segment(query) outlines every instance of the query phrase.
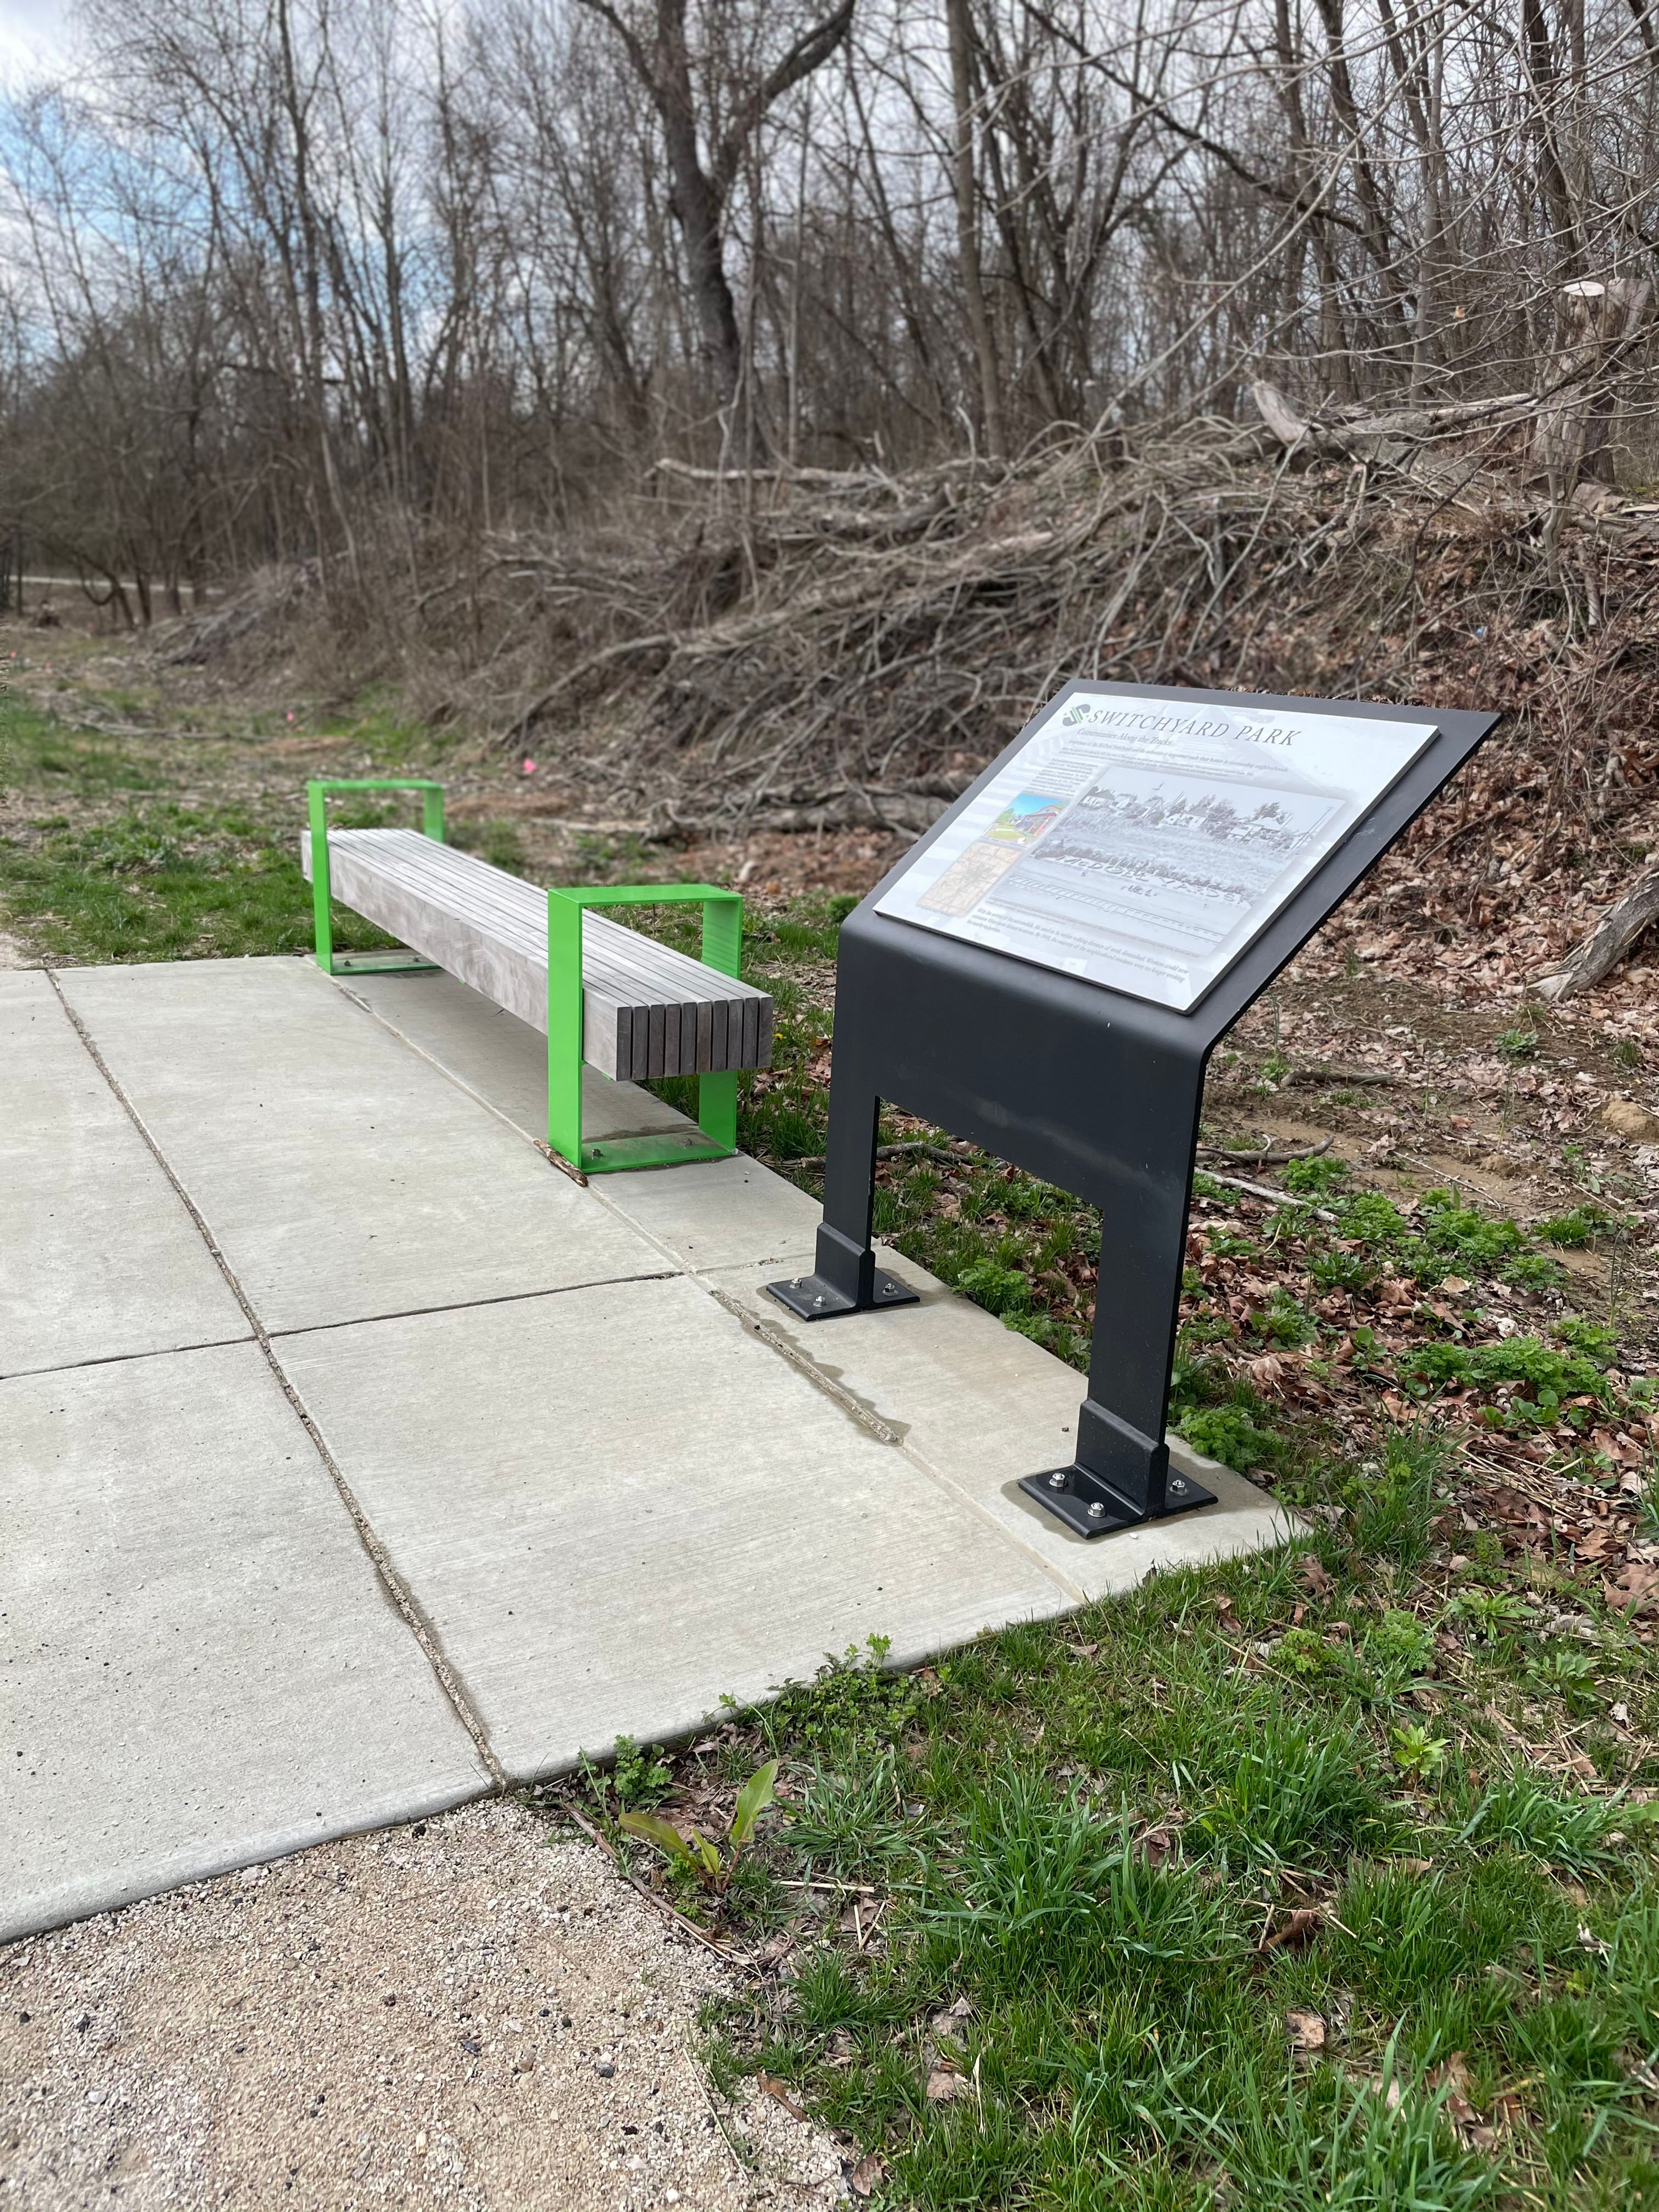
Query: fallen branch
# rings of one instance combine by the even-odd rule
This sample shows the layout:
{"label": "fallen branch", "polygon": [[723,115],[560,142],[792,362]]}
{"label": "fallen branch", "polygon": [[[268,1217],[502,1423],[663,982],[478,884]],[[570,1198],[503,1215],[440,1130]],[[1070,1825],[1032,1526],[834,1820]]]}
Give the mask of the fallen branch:
{"label": "fallen branch", "polygon": [[[977,1156],[968,1151],[948,1150],[928,1140],[917,1139],[897,1142],[878,1146],[875,1157],[878,1162],[902,1155],[914,1153],[929,1157],[948,1165],[973,1164]],[[819,1168],[827,1164],[827,1155],[800,1156],[784,1164],[788,1166],[799,1168]]]}
{"label": "fallen branch", "polygon": [[[869,828],[919,835],[931,827],[951,801],[933,791],[891,790],[862,787],[823,803],[757,807],[744,813],[742,826],[750,832],[806,833],[848,828]],[[654,833],[729,838],[738,825],[731,816],[683,813],[670,802],[660,806],[653,825]]]}
{"label": "fallen branch", "polygon": [[[1206,1169],[1202,1171],[1210,1182],[1278,1205],[1285,1204],[1291,1194],[1286,1192],[1244,1179],[1215,1172]],[[1328,1208],[1314,1208],[1317,1218],[1333,1223],[1338,1218]]]}
{"label": "fallen branch", "polygon": [[1322,1064],[1313,1067],[1293,1070],[1286,1080],[1291,1085],[1331,1082],[1346,1085],[1387,1085],[1399,1084],[1407,1079],[1396,1073],[1364,1067],[1348,1067]]}
{"label": "fallen branch", "polygon": [[1328,1152],[1334,1140],[1328,1137],[1322,1143],[1306,1148],[1257,1150],[1227,1148],[1212,1145],[1200,1145],[1199,1151],[1202,1155],[1243,1165],[1279,1165],[1320,1157]]}
{"label": "fallen branch", "polygon": [[1611,907],[1560,968],[1537,979],[1532,986],[1536,994],[1548,1001],[1560,1000],[1591,988],[1607,975],[1659,915],[1659,862],[1646,869],[1630,891]]}
{"label": "fallen branch", "polygon": [[1484,427],[1504,427],[1533,415],[1538,404],[1532,392],[1502,394],[1492,398],[1394,410],[1349,419],[1328,416],[1303,418],[1279,388],[1261,380],[1251,385],[1251,398],[1267,428],[1287,447],[1346,458],[1396,464],[1435,438]]}
{"label": "fallen branch", "polygon": [[886,489],[890,487],[893,480],[867,471],[844,471],[780,464],[750,469],[725,469],[696,466],[671,456],[659,456],[653,465],[653,471],[696,483],[739,486],[750,483],[789,483],[843,489]]}

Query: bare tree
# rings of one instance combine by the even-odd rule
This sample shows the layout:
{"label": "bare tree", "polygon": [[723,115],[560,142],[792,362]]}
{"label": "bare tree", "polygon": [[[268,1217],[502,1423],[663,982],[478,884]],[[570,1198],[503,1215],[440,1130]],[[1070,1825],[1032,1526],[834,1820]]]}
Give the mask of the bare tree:
{"label": "bare tree", "polygon": [[697,68],[688,28],[688,0],[653,0],[650,13],[630,20],[608,0],[580,0],[613,30],[659,119],[672,185],[672,209],[684,240],[688,283],[722,403],[732,410],[732,443],[744,450],[750,405],[744,340],[726,264],[726,220],[732,191],[769,112],[793,87],[830,59],[844,41],[853,21],[855,0],[842,0],[832,13],[807,24],[769,67],[759,56],[759,25],[771,16],[763,6],[757,22],[743,23],[737,9],[704,6]]}
{"label": "bare tree", "polygon": [[1060,424],[1112,419],[1120,441],[1183,415],[1246,416],[1253,384],[1272,385],[1291,423],[1334,453],[1404,410],[1444,424],[1519,394],[1536,428],[1511,443],[1562,495],[1583,474],[1652,470],[1647,366],[1659,200],[1659,18],[1639,0],[88,0],[75,82],[12,100],[0,129],[0,283],[8,312],[3,504],[131,619],[184,602],[210,571],[306,562],[343,611],[392,566],[418,585],[459,545],[478,576],[501,534],[566,525],[672,457],[696,466],[896,469],[953,459],[970,423],[979,458],[1016,457]]}

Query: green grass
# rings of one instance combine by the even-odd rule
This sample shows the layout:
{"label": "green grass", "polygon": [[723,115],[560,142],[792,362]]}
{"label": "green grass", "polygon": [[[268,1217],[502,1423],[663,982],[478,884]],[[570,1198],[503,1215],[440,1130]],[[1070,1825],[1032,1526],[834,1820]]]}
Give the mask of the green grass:
{"label": "green grass", "polygon": [[[1464,1724],[1519,1674],[1518,1650],[1544,1649],[1539,1607],[1492,1638],[1441,1576],[1402,1577],[1395,1549],[1370,1550],[1352,1515],[1322,1546],[1330,1587],[1313,1602],[1297,1553],[1167,1577],[1059,1624],[1007,1630],[912,1676],[883,1674],[852,1653],[767,1708],[738,1716],[718,1757],[733,1783],[766,1755],[783,1758],[787,1807],[732,1916],[740,1942],[795,1924],[801,1879],[884,1902],[880,1940],[863,1947],[829,1914],[791,1959],[791,1978],[716,2006],[708,2022],[717,2075],[768,2071],[889,2163],[886,2205],[1157,2208],[1563,2206],[1658,2204],[1659,1888],[1644,1810],[1610,1790],[1584,1795],[1516,1762],[1497,1727]],[[1647,1655],[1624,1625],[1581,1598],[1608,1684],[1653,1710]],[[1428,1732],[1413,1702],[1426,1686],[1455,1706],[1428,1771],[1401,1771],[1400,1740]],[[1324,2023],[1324,2049],[1298,2052],[1286,2027],[1293,2012]],[[948,2100],[927,2094],[941,2072],[960,2077]]]}
{"label": "green grass", "polygon": [[[297,770],[292,799],[212,804],[179,796],[191,780],[217,770],[227,746],[151,739],[143,744],[105,738],[0,696],[0,785],[22,823],[0,839],[0,920],[39,951],[80,963],[300,953],[312,945],[311,893],[296,860],[304,776]],[[343,951],[382,947],[392,940],[337,904],[336,943]],[[337,806],[331,818],[343,825],[405,817],[374,804]]]}
{"label": "green grass", "polygon": [[126,793],[155,792],[166,788],[169,779],[155,763],[125,742],[74,726],[21,702],[14,695],[0,690],[0,790],[21,791],[41,801],[43,812],[64,803],[95,803]]}
{"label": "green grass", "polygon": [[[31,840],[0,842],[0,910],[43,951],[77,963],[137,962],[304,952],[313,941],[311,893],[289,838],[276,840],[239,809],[193,810],[164,801],[123,811],[90,829],[74,830],[64,817],[43,818]],[[384,946],[393,940],[337,904],[335,943],[344,951]]]}

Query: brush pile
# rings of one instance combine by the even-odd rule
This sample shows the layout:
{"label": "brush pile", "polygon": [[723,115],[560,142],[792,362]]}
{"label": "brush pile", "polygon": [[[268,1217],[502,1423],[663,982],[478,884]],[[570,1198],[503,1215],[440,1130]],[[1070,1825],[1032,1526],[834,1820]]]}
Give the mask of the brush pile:
{"label": "brush pile", "polygon": [[1385,868],[1347,921],[1378,944],[1401,931],[1421,939],[1443,969],[1449,945],[1529,972],[1566,952],[1658,840],[1659,507],[1586,484],[1564,501],[1524,486],[1512,456],[1453,448],[1369,459],[1282,445],[1267,427],[1202,420],[1135,449],[1085,438],[1010,465],[959,459],[915,475],[804,469],[727,476],[664,461],[611,524],[574,536],[500,535],[446,564],[411,604],[398,672],[437,719],[480,724],[508,752],[530,750],[578,808],[640,819],[658,836],[732,840],[766,830],[922,830],[1068,677],[1504,708],[1504,729]]}

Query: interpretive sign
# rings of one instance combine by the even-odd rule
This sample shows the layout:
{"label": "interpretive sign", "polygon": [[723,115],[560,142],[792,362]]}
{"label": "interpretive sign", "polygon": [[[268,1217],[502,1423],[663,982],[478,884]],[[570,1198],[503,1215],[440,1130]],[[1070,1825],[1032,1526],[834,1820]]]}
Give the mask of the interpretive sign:
{"label": "interpretive sign", "polygon": [[1191,1009],[1433,737],[1433,725],[1360,720],[1313,709],[1262,711],[1246,703],[1184,708],[1158,697],[1079,689],[1041,714],[999,772],[878,897],[877,911],[1180,1010]]}
{"label": "interpretive sign", "polygon": [[1071,1466],[1031,1473],[1018,1486],[1083,1537],[1214,1501],[1191,1476],[1170,1472],[1164,1429],[1206,1063],[1215,1043],[1494,726],[1487,714],[1084,682],[1066,685],[842,927],[824,1209],[812,1274],[768,1286],[789,1310],[810,1321],[916,1303],[915,1294],[875,1264],[871,1238],[877,1138],[883,1101],[932,1121],[1100,1206],[1103,1234],[1089,1382]]}

